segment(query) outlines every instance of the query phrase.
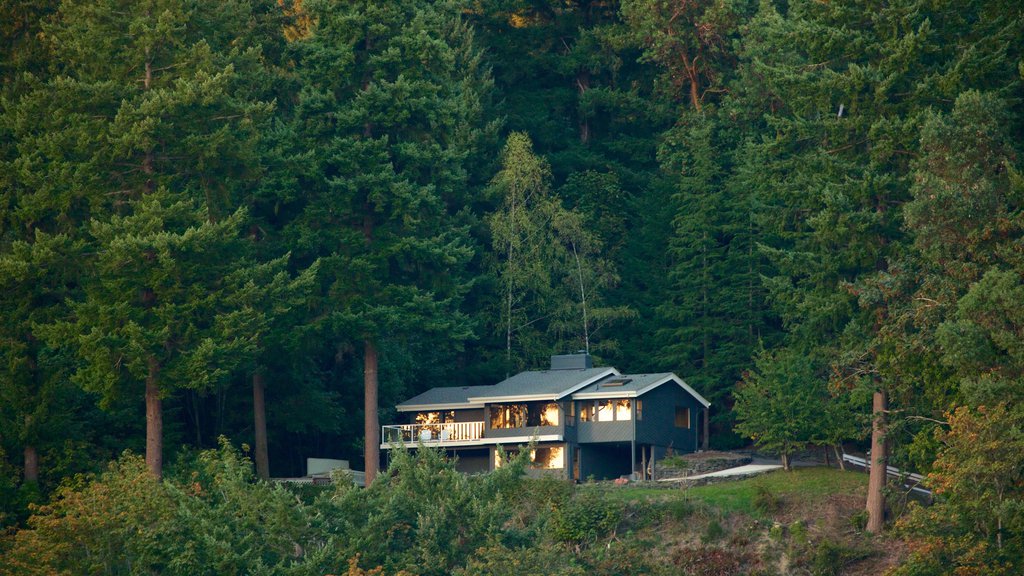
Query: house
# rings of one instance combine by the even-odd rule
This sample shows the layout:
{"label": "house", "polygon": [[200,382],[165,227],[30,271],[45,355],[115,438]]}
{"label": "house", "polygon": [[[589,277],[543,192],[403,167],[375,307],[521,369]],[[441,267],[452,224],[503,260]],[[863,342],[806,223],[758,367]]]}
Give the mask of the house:
{"label": "house", "polygon": [[458,458],[457,468],[465,472],[490,471],[502,465],[498,445],[509,455],[534,440],[531,474],[551,474],[579,481],[590,478],[607,479],[633,474],[638,478],[644,477],[652,459],[661,459],[669,449],[684,454],[707,446],[708,401],[673,373],[643,374],[623,374],[611,367],[593,367],[589,354],[552,355],[550,370],[524,371],[496,384],[486,386],[433,388],[396,406],[408,423],[382,426],[381,449],[437,445]]}

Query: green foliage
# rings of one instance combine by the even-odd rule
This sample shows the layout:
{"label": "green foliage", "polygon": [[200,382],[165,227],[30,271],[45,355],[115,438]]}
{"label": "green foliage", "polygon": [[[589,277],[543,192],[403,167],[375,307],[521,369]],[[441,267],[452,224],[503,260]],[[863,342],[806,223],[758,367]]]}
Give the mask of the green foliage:
{"label": "green foliage", "polygon": [[509,136],[501,155],[502,167],[491,182],[488,193],[500,199],[500,209],[488,217],[496,279],[502,289],[490,316],[501,320],[492,330],[501,334],[505,342],[505,367],[508,374],[540,365],[552,351],[598,350],[614,346],[614,339],[598,338],[599,330],[631,316],[630,308],[602,306],[602,293],[613,285],[617,277],[609,262],[599,256],[602,248],[599,240],[576,210],[567,210],[550,191],[550,169],[546,161],[534,154],[529,137],[521,132]]}
{"label": "green foliage", "polygon": [[753,502],[755,508],[763,514],[768,516],[776,514],[782,509],[783,503],[781,498],[766,484],[757,484],[755,487],[755,494]]}
{"label": "green foliage", "polygon": [[852,547],[827,539],[818,543],[814,546],[809,565],[810,572],[815,576],[837,576],[842,573],[843,569],[849,565],[869,557],[873,555],[871,551]]}
{"label": "green foliage", "polygon": [[574,498],[563,503],[563,505],[556,509],[552,519],[553,534],[556,539],[576,550],[580,550],[594,543],[614,530],[623,519],[623,509],[621,504],[603,499],[593,492],[581,492]]}
{"label": "green foliage", "polygon": [[[853,436],[850,432],[849,416],[832,408],[833,399],[828,394],[825,378],[816,370],[814,357],[797,353],[791,350],[783,350],[773,353],[762,350],[756,360],[756,368],[745,375],[744,381],[735,392],[736,403],[734,408],[738,422],[736,430],[762,447],[780,454],[788,470],[788,456],[819,437],[834,434],[834,442]],[[830,432],[830,428],[838,428],[839,432]]]}
{"label": "green foliage", "polygon": [[156,481],[141,458],[126,454],[95,479],[82,478],[59,489],[51,503],[38,508],[25,529],[18,532],[8,553],[9,564],[0,569],[4,574],[129,574],[142,570],[173,574],[282,573],[303,560],[295,552],[310,542],[308,513],[287,490],[275,485],[254,482],[250,462],[223,440],[221,449],[202,452],[191,466],[183,466],[185,475]]}

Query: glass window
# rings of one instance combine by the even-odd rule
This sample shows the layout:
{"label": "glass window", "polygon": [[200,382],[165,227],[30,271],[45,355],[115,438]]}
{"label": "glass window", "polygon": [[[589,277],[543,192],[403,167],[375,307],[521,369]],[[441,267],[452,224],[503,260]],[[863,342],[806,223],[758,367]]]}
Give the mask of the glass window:
{"label": "glass window", "polygon": [[642,414],[643,404],[642,400],[637,399],[639,400],[636,400],[636,418],[638,421],[642,420]]}
{"label": "glass window", "polygon": [[596,420],[600,422],[608,422],[614,420],[614,401],[610,400],[602,400],[597,402],[597,409]]}
{"label": "glass window", "polygon": [[526,418],[527,408],[525,404],[511,404],[507,405],[495,405],[490,407],[490,429],[523,428],[526,424]]}
{"label": "glass window", "polygon": [[571,426],[575,426],[576,408],[576,402],[571,401],[566,404],[566,425]]}
{"label": "glass window", "polygon": [[559,407],[557,403],[551,402],[536,402],[527,404],[527,420],[526,424],[528,427],[547,426],[557,426],[559,421]]}
{"label": "glass window", "polygon": [[615,409],[615,419],[619,421],[627,421],[632,419],[629,399],[620,399],[614,401]]}
{"label": "glass window", "polygon": [[580,418],[581,422],[588,422],[593,421],[593,417],[594,407],[593,403],[589,402],[581,402],[580,407]]}
{"label": "glass window", "polygon": [[676,407],[675,412],[675,428],[690,428],[690,411],[688,407]]}
{"label": "glass window", "polygon": [[416,414],[415,419],[415,424],[433,424],[441,422],[441,417],[440,412],[421,412]]}
{"label": "glass window", "polygon": [[560,469],[564,468],[564,450],[562,446],[554,446],[552,447],[539,447],[535,449],[531,455],[531,459],[532,467],[544,469]]}
{"label": "glass window", "polygon": [[[565,465],[564,456],[564,446],[550,446],[548,447],[540,447],[533,449],[530,453],[530,467],[536,469],[563,469]],[[504,465],[506,461],[514,458],[519,454],[519,450],[515,449],[505,451],[505,459],[501,459],[501,453],[496,448],[495,453],[495,468],[500,468]]]}

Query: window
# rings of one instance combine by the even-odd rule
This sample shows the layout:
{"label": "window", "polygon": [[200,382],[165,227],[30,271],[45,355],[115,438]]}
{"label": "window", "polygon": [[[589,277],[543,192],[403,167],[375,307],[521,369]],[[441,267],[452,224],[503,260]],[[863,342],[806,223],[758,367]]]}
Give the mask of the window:
{"label": "window", "polygon": [[526,424],[528,427],[547,426],[557,426],[559,421],[559,407],[557,403],[551,402],[535,402],[527,405],[527,420]]}
{"label": "window", "polygon": [[636,420],[638,421],[642,420],[642,414],[643,404],[642,400],[637,399],[639,400],[636,400]]}
{"label": "window", "polygon": [[524,404],[511,404],[507,405],[496,405],[490,407],[490,429],[523,428],[526,424],[526,420],[527,406]]}
{"label": "window", "polygon": [[594,407],[593,403],[589,402],[581,402],[580,407],[580,418],[581,422],[589,422],[594,420]]}
{"label": "window", "polygon": [[571,401],[566,404],[566,425],[571,426],[575,425],[576,410],[576,406],[575,402]]}
{"label": "window", "polygon": [[[563,469],[565,465],[564,456],[564,446],[550,446],[548,447],[538,447],[530,451],[530,467],[536,469]],[[505,459],[501,459],[501,452],[495,450],[495,468],[501,468],[507,460],[514,458],[519,454],[519,450],[513,449],[505,451]]]}
{"label": "window", "polygon": [[618,421],[626,421],[631,420],[631,414],[630,399],[622,399],[614,401],[615,409],[615,419]]}
{"label": "window", "polygon": [[435,424],[455,421],[455,410],[450,411],[436,412],[420,412],[415,415],[415,424]]}
{"label": "window", "polygon": [[675,412],[675,428],[691,428],[690,415],[690,411],[688,407],[676,407]]}
{"label": "window", "polygon": [[628,421],[632,419],[630,399],[611,399],[589,402],[580,402],[580,422],[599,422]]}

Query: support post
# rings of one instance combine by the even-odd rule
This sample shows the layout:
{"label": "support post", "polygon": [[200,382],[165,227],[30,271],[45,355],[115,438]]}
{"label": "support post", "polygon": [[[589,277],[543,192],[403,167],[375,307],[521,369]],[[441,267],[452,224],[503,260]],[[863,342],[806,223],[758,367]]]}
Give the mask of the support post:
{"label": "support post", "polygon": [[703,436],[702,449],[707,452],[709,443],[709,421],[710,411],[708,407],[705,407],[703,411],[704,412],[703,425]]}

